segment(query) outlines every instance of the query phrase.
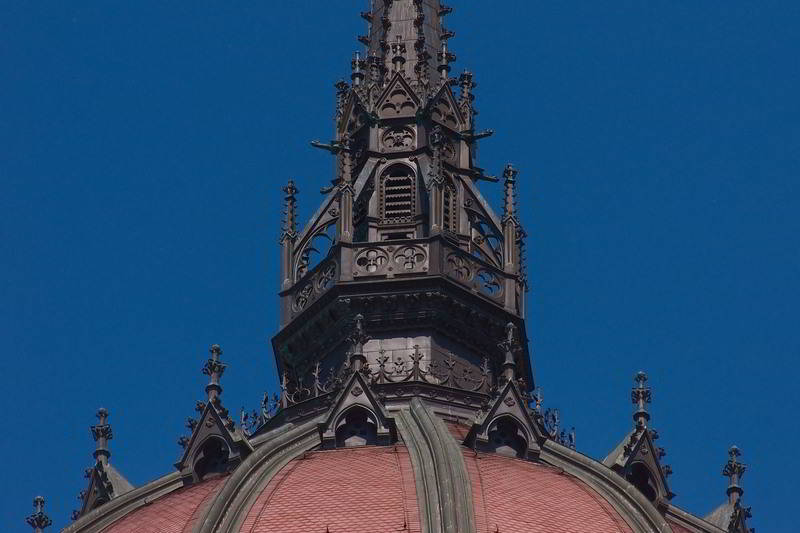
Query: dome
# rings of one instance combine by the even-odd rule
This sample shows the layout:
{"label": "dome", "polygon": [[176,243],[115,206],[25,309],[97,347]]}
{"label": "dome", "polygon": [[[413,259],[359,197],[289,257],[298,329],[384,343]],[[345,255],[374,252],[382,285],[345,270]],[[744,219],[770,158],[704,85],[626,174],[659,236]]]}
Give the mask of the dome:
{"label": "dome", "polygon": [[[284,533],[331,532],[363,533],[422,532],[417,482],[408,449],[401,444],[390,446],[368,446],[307,452],[285,464],[267,484],[250,495],[248,509],[238,531],[248,533],[280,531]],[[561,469],[494,454],[479,453],[463,448],[463,459],[469,478],[474,522],[477,531],[548,533],[591,531],[595,533],[629,533],[631,528],[609,502],[593,489]],[[219,476],[166,494],[131,512],[103,529],[103,533],[146,533],[191,532],[231,476]]]}
{"label": "dome", "polygon": [[[175,472],[135,489],[110,462],[108,411],[98,411],[99,424],[91,428],[96,444],[88,488],[81,493],[81,505],[66,533],[555,533],[719,533],[723,530],[672,505],[664,450],[653,443],[659,436],[649,427],[651,392],[641,371],[630,394],[634,406],[633,427],[602,462],[577,452],[574,433],[561,428],[557,410],[542,408],[526,334],[525,232],[520,223],[516,187],[519,170],[509,164],[504,167],[502,217],[495,212],[477,188],[480,181],[499,182],[475,165],[475,143],[492,131],[475,132],[472,73],[449,79],[450,62],[456,59],[446,46],[453,34],[442,25],[451,8],[437,0],[374,0],[362,15],[370,24],[370,34],[361,38],[371,56],[352,60],[352,84],[337,82],[336,137],[330,144],[311,143],[337,156],[336,177],[303,230],[297,227],[297,188],[292,180],[286,185],[281,236],[280,326],[272,341],[281,390],[236,423],[223,405],[221,380],[226,367],[220,345],[212,345],[202,373],[208,377],[205,400],[195,403],[196,418],[188,419]],[[738,481],[745,470],[732,453],[728,468],[732,506],[741,494]],[[738,524],[735,533],[746,533],[747,509],[733,506],[724,519]]]}

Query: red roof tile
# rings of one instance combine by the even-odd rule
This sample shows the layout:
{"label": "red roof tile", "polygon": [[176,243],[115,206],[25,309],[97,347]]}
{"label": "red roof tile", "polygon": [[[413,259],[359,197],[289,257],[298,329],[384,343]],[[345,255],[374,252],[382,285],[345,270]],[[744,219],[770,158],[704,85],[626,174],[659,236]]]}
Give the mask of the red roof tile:
{"label": "red roof tile", "polygon": [[669,522],[669,524],[671,528],[674,533],[691,533],[689,530],[675,523],[671,522]]}
{"label": "red roof tile", "polygon": [[273,478],[254,504],[241,529],[241,533],[324,533],[327,527],[330,533],[393,533],[397,532],[420,533],[420,522],[414,477],[409,456],[405,447],[399,445],[392,447],[366,447],[313,452],[291,462]]}
{"label": "red roof tile", "polygon": [[185,488],[179,489],[164,496],[147,505],[132,512],[104,530],[103,533],[181,533],[190,532],[194,523],[204,511],[226,478],[218,477]]}
{"label": "red roof tile", "polygon": [[632,533],[631,529],[605,499],[580,481],[553,468],[525,461],[494,455],[481,454],[477,456],[471,451],[465,451],[464,456],[472,487],[477,529],[478,533],[491,533],[498,530],[502,533],[596,533]]}

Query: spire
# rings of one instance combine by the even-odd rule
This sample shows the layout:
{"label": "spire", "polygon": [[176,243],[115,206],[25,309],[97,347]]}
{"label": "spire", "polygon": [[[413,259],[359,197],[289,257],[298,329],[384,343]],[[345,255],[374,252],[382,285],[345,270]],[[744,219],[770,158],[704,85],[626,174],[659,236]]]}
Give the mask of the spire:
{"label": "spire", "polygon": [[35,533],[40,533],[48,526],[52,525],[52,521],[44,512],[45,499],[41,496],[36,496],[33,501],[34,513],[26,518],[26,522],[32,527]]}
{"label": "spire", "polygon": [[113,438],[113,434],[111,426],[107,423],[109,414],[108,410],[104,408],[99,408],[96,414],[99,423],[90,427],[91,432],[96,444],[96,449],[93,455],[97,461],[104,466],[108,466],[108,461],[111,455],[107,442]]}
{"label": "spire", "polygon": [[730,447],[729,452],[729,459],[722,472],[722,475],[729,478],[729,482],[727,490],[730,505],[736,505],[740,500],[744,492],[740,485],[741,479],[746,470],[746,466],[737,459],[741,456],[741,452],[736,445]]}
{"label": "spire", "polygon": [[634,380],[636,385],[632,390],[631,396],[632,402],[636,407],[633,417],[637,429],[642,429],[647,427],[650,416],[646,406],[651,402],[652,397],[651,390],[646,384],[648,378],[646,373],[641,371],[636,374]]}
{"label": "spire", "polygon": [[207,393],[209,402],[216,403],[216,401],[222,393],[222,388],[220,384],[220,379],[227,365],[221,362],[220,357],[222,351],[219,345],[215,344],[208,349],[211,355],[202,370],[203,374],[209,376],[210,380],[205,389]]}
{"label": "spire", "polygon": [[378,57],[383,63],[385,71],[395,71],[396,46],[401,45],[405,48],[403,60],[400,65],[405,76],[409,79],[416,78],[426,84],[430,59],[437,57],[442,48],[442,41],[448,39],[454,35],[445,30],[442,23],[444,17],[452,12],[452,8],[442,5],[439,0],[373,0],[371,10],[360,15],[368,22],[369,34],[358,38],[367,48],[367,58]]}

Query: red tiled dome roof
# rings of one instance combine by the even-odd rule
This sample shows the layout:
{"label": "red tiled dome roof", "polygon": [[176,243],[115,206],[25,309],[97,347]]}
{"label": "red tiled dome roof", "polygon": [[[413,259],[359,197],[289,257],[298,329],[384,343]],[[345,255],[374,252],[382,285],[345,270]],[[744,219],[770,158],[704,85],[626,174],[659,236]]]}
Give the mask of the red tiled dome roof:
{"label": "red tiled dome roof", "polygon": [[251,509],[240,531],[244,533],[279,532],[286,533],[329,532],[365,533],[398,532],[417,533],[421,531],[414,475],[408,453],[404,446],[341,449],[308,453],[285,466],[271,481]]}
{"label": "red tiled dome roof", "polygon": [[607,501],[585,484],[555,468],[516,459],[490,454],[477,454],[465,449],[464,456],[471,483],[477,532],[526,533],[559,533],[591,531],[595,533],[632,533],[631,529]]}
{"label": "red tiled dome roof", "polygon": [[225,477],[217,477],[170,493],[132,512],[112,525],[103,530],[103,533],[177,533],[190,532],[195,522],[207,507],[214,496],[222,485]]}
{"label": "red tiled dome roof", "polygon": [[[240,529],[241,533],[262,533],[277,531],[284,533],[329,532],[364,533],[421,532],[420,514],[414,473],[408,451],[404,445],[385,447],[360,447],[308,452],[284,466],[270,481],[254,501]],[[632,533],[631,529],[608,502],[584,483],[554,467],[492,454],[478,454],[464,448],[464,458],[471,486],[476,528],[478,532],[529,533],[565,533],[591,531],[595,533]],[[107,529],[103,533],[178,533],[190,531],[216,495],[226,478],[215,478],[171,493],[129,514]]]}

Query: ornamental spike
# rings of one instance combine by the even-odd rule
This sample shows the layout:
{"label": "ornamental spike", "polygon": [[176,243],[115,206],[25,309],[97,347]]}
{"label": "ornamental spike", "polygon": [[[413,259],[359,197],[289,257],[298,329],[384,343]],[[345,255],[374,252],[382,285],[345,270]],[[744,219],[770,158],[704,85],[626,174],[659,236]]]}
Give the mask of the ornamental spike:
{"label": "ornamental spike", "polygon": [[209,402],[215,403],[218,398],[221,394],[223,389],[220,384],[220,380],[227,365],[221,362],[220,357],[223,351],[218,344],[214,344],[209,349],[211,356],[207,361],[202,370],[203,374],[209,376],[210,380],[205,389],[208,397]]}
{"label": "ornamental spike", "polygon": [[351,368],[354,372],[360,372],[366,363],[366,359],[363,353],[364,346],[371,338],[365,331],[364,323],[365,319],[362,314],[357,314],[353,319],[350,333],[347,339],[350,344],[350,348],[349,357]]}
{"label": "ornamental spike", "polygon": [[635,376],[634,381],[636,385],[632,390],[631,395],[632,402],[635,406],[635,410],[633,416],[637,429],[645,429],[650,419],[650,415],[647,409],[647,405],[652,401],[652,393],[650,388],[646,386],[648,378],[646,372],[640,371]]}
{"label": "ornamental spike", "polygon": [[33,501],[34,513],[26,518],[26,522],[32,527],[35,533],[42,533],[43,530],[52,524],[52,521],[44,512],[45,499],[41,496],[36,496]]}
{"label": "ornamental spike", "polygon": [[284,204],[284,219],[282,224],[283,228],[283,233],[280,240],[288,239],[295,240],[297,233],[296,220],[297,195],[299,192],[294,181],[290,179],[286,186],[282,187],[282,191],[285,193]]}
{"label": "ornamental spike", "polygon": [[515,216],[516,198],[516,183],[519,172],[510,162],[505,168],[503,174],[505,180],[504,211],[504,219],[510,218]]}
{"label": "ornamental spike", "polygon": [[729,478],[729,484],[726,492],[729,498],[729,503],[734,504],[738,503],[744,492],[741,486],[741,480],[747,468],[747,466],[738,460],[741,455],[741,451],[737,446],[733,445],[728,449],[729,459],[722,471],[722,475]]}
{"label": "ornamental spike", "polygon": [[96,460],[103,465],[107,465],[111,454],[108,443],[113,437],[112,429],[108,422],[109,411],[104,408],[99,408],[96,413],[98,420],[98,424],[90,426],[91,433],[96,443],[96,448],[93,455]]}

